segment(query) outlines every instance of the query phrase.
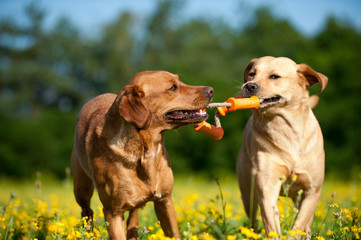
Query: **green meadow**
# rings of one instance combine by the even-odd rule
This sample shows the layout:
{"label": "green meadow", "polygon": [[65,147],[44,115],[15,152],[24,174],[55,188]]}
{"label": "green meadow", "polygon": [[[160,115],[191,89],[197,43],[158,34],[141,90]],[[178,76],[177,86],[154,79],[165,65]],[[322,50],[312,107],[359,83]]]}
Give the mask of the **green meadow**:
{"label": "green meadow", "polygon": [[[80,217],[80,209],[75,201],[72,191],[72,183],[70,179],[61,181],[38,174],[37,179],[24,181],[13,181],[2,179],[0,183],[0,239],[102,239],[107,238],[106,223],[103,218],[102,206],[96,193],[92,200],[92,207],[95,213],[94,221],[90,223]],[[259,229],[251,228],[241,202],[236,176],[232,175],[225,176],[216,180],[195,175],[187,176],[180,176],[176,175],[173,196],[177,217],[182,239],[192,240],[203,239],[273,239],[277,237],[292,239],[304,235],[303,231],[291,230],[297,211],[290,200],[280,197],[278,204],[281,219],[282,237],[272,232],[267,238],[258,213]],[[327,178],[324,184],[321,198],[318,204],[312,228],[312,239],[359,239],[361,232],[361,196],[360,175],[352,181],[343,181],[336,178]],[[140,212],[139,216],[140,220],[139,239],[166,239],[158,223],[150,201]]]}

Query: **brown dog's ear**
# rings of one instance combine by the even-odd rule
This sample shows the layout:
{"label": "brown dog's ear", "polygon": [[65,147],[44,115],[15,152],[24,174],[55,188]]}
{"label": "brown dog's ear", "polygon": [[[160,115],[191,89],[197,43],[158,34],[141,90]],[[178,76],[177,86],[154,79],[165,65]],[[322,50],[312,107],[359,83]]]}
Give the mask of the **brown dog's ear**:
{"label": "brown dog's ear", "polygon": [[248,74],[251,69],[256,61],[259,59],[257,58],[255,58],[251,60],[247,66],[244,71],[244,82],[247,82],[248,78]]}
{"label": "brown dog's ear", "polygon": [[139,129],[143,129],[148,127],[150,123],[150,112],[143,103],[141,98],[144,98],[144,93],[138,86],[134,85],[130,85],[123,88],[117,97],[115,101],[116,101],[119,108],[119,113],[127,122],[135,124]]}
{"label": "brown dog's ear", "polygon": [[328,82],[328,78],[324,75],[315,71],[310,67],[305,64],[299,64],[298,67],[298,73],[302,75],[305,79],[307,83],[307,87],[311,87],[313,85],[317,83],[320,83],[321,85],[321,89],[317,92],[320,93],[325,89],[325,88]]}

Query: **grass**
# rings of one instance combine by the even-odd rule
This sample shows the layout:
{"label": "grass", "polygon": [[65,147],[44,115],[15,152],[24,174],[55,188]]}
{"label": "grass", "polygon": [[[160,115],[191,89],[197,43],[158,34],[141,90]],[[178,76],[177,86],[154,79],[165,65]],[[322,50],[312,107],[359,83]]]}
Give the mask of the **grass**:
{"label": "grass", "polygon": [[[92,207],[95,213],[94,221],[91,228],[85,219],[80,219],[80,210],[73,197],[71,180],[60,181],[47,177],[41,177],[39,173],[36,180],[20,182],[3,179],[0,182],[0,239],[102,239],[107,238],[106,223],[103,218],[101,203],[95,193],[92,202]],[[261,223],[259,229],[251,229],[241,202],[236,177],[232,175],[224,176],[217,181],[195,176],[175,176],[175,183],[173,196],[180,232],[183,239],[195,240],[200,239],[220,239],[224,240],[247,239],[276,239],[276,233],[272,233],[267,237]],[[360,175],[353,181],[346,182],[328,178],[324,184],[321,198],[318,204],[312,228],[312,239],[360,239],[361,231],[361,194]],[[140,218],[139,239],[166,239],[158,223],[154,213],[152,203],[148,203],[146,207],[140,210]],[[278,206],[281,213],[281,219],[282,239],[305,235],[302,231],[290,231],[297,212],[292,203],[287,198],[280,198]]]}

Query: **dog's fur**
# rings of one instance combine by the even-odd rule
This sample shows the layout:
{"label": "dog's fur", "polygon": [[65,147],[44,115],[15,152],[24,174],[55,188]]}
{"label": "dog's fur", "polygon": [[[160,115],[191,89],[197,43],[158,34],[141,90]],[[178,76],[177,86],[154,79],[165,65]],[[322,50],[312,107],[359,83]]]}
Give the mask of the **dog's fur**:
{"label": "dog's fur", "polygon": [[[208,115],[199,110],[207,105],[212,99],[213,91],[211,87],[194,86],[186,85],[179,80],[178,76],[164,71],[147,71],[136,74],[118,94],[103,94],[89,101],[82,109],[77,119],[74,145],[71,158],[74,182],[74,191],[76,200],[82,209],[82,216],[91,219],[93,212],[90,207],[90,201],[95,187],[102,203],[105,219],[109,224],[108,231],[111,239],[126,239],[126,229],[124,219],[124,212],[130,211],[127,223],[127,239],[136,239],[138,224],[137,208],[144,206],[149,201],[154,201],[155,211],[166,236],[180,238],[174,207],[171,197],[173,185],[173,176],[168,156],[164,144],[164,131],[170,129],[174,129],[187,124],[198,123],[206,119]],[[192,110],[186,113],[178,110]]]}
{"label": "dog's fur", "polygon": [[[303,193],[298,206],[299,210],[293,229],[299,229],[306,232],[308,239],[311,235],[310,229],[316,205],[321,193],[321,188],[324,178],[324,159],[323,136],[319,125],[311,109],[319,102],[317,97],[310,97],[307,88],[317,83],[321,83],[321,93],[327,85],[328,78],[322,74],[315,71],[305,64],[297,64],[289,58],[262,57],[258,59],[254,59],[249,63],[244,72],[244,83],[242,87],[242,94],[246,97],[257,96],[261,103],[259,109],[253,111],[253,115],[249,120],[244,131],[242,147],[238,157],[237,166],[237,172],[239,184],[246,213],[251,218],[253,226],[256,227],[256,215],[259,204],[266,233],[273,232],[280,234],[279,212],[277,208],[278,195],[283,194],[281,187],[284,181],[288,183],[292,182],[292,178],[295,174],[298,178],[291,186],[288,195],[295,201],[299,190],[303,189]],[[285,181],[281,180],[281,175],[285,175]]]}

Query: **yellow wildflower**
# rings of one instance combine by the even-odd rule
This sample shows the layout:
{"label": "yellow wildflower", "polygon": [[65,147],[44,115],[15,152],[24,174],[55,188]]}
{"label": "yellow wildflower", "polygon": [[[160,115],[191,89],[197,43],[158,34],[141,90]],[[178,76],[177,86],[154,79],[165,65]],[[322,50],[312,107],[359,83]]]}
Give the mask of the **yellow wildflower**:
{"label": "yellow wildflower", "polygon": [[349,209],[345,208],[341,208],[341,210],[340,208],[341,212],[345,218],[346,219],[350,221],[351,221],[353,220],[352,215]]}
{"label": "yellow wildflower", "polygon": [[21,205],[21,201],[18,199],[17,199],[13,201],[14,206],[17,207]]}
{"label": "yellow wildflower", "polygon": [[51,210],[52,215],[55,215],[59,213],[58,209],[54,208]]}
{"label": "yellow wildflower", "polygon": [[288,233],[289,236],[290,234],[293,238],[295,236],[296,232],[295,230],[290,230]]}
{"label": "yellow wildflower", "polygon": [[334,203],[329,206],[333,208],[338,208],[339,207],[337,203]]}
{"label": "yellow wildflower", "polygon": [[361,233],[361,227],[356,226],[358,225],[354,225],[351,227],[351,231],[354,233]]}
{"label": "yellow wildflower", "polygon": [[93,233],[86,232],[84,233],[85,237],[86,238],[93,238],[94,237]]}
{"label": "yellow wildflower", "polygon": [[306,233],[299,229],[296,229],[296,234],[300,234],[301,236],[305,236],[306,234]]}
{"label": "yellow wildflower", "polygon": [[203,240],[216,240],[214,237],[205,232],[201,234],[200,239]]}
{"label": "yellow wildflower", "polygon": [[288,235],[292,235],[290,236],[295,237],[297,235],[305,236],[306,234],[306,233],[299,229],[295,229],[297,230],[290,230],[288,233]]}
{"label": "yellow wildflower", "polygon": [[99,216],[100,218],[104,218],[103,209],[103,207],[99,206],[98,205]]}
{"label": "yellow wildflower", "polygon": [[195,193],[191,195],[191,197],[193,200],[197,200],[199,198],[198,194]]}
{"label": "yellow wildflower", "polygon": [[278,237],[278,234],[275,232],[271,232],[267,235],[270,237]]}
{"label": "yellow wildflower", "polygon": [[93,230],[94,236],[96,239],[101,239],[102,235],[101,237],[101,233],[98,229],[94,228]]}
{"label": "yellow wildflower", "polygon": [[227,240],[236,240],[237,238],[237,236],[235,235],[227,235]]}
{"label": "yellow wildflower", "polygon": [[359,233],[355,233],[355,237],[356,239],[360,239]]}
{"label": "yellow wildflower", "polygon": [[236,230],[242,231],[240,232],[248,238],[258,239],[259,237],[259,235],[253,232],[255,230],[251,228],[252,229],[249,229],[245,227],[241,227],[243,226],[240,227]]}
{"label": "yellow wildflower", "polygon": [[315,216],[320,218],[324,218],[324,213],[322,211],[318,210],[315,212]]}
{"label": "yellow wildflower", "polygon": [[281,181],[284,181],[286,178],[285,174],[282,174],[280,178]]}

